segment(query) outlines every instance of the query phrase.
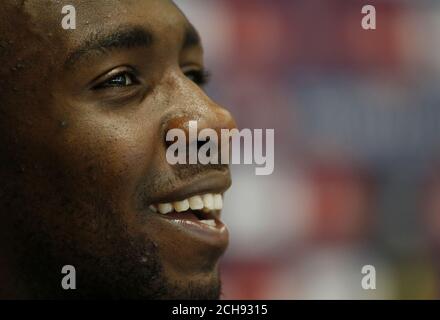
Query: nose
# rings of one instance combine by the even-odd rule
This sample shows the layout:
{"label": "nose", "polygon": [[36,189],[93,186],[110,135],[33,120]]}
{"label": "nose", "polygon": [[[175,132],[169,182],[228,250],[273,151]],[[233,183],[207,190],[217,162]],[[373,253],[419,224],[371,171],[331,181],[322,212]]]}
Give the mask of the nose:
{"label": "nose", "polygon": [[[229,111],[213,103],[208,107],[203,109],[203,112],[196,114],[188,112],[184,114],[177,112],[175,117],[171,117],[166,122],[165,129],[165,133],[173,129],[179,129],[183,131],[186,137],[191,137],[190,130],[195,128],[189,124],[191,123],[197,122],[197,129],[198,133],[205,129],[210,129],[215,131],[218,137],[220,137],[222,129],[230,130],[236,128],[236,124],[232,116]],[[193,142],[188,139],[188,143]]]}
{"label": "nose", "polygon": [[[223,107],[217,104],[210,99],[201,88],[190,81],[186,79],[185,84],[181,84],[179,88],[180,93],[175,96],[175,100],[173,106],[166,115],[164,123],[164,143],[167,148],[174,142],[166,140],[166,135],[169,130],[176,129],[180,129],[185,134],[186,140],[188,145],[196,145],[196,151],[206,142],[197,140],[198,133],[205,129],[212,129],[217,135],[218,139],[217,143],[220,150],[224,151],[221,145],[221,132],[225,129],[230,130],[236,128],[236,124],[230,112]],[[190,134],[194,127],[191,128],[190,121],[197,121],[197,136]]]}

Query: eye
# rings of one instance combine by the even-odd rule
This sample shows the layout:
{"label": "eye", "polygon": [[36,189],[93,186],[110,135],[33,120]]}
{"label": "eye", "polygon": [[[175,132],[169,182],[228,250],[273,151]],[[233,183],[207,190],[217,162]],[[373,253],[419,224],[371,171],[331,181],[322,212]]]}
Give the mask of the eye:
{"label": "eye", "polygon": [[134,85],[139,84],[139,81],[136,76],[131,72],[126,71],[120,73],[113,76],[109,79],[95,86],[93,89],[102,89],[116,87],[128,87]]}
{"label": "eye", "polygon": [[185,72],[185,76],[189,79],[195,83],[200,86],[202,86],[206,85],[209,81],[210,77],[210,73],[206,70],[192,70]]}

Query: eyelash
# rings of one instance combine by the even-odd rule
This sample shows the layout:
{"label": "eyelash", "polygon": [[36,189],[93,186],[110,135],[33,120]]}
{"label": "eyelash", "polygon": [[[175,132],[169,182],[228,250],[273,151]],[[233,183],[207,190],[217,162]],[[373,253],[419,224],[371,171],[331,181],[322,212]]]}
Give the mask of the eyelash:
{"label": "eyelash", "polygon": [[[211,75],[209,71],[203,69],[201,70],[194,70],[186,72],[185,74],[188,78],[201,87],[205,85],[209,82]],[[190,76],[194,77],[191,80]]]}
{"label": "eyelash", "polygon": [[[124,71],[118,74],[98,85],[93,88],[94,90],[100,89],[120,87],[127,87],[139,84],[140,82],[137,77],[133,72]],[[202,87],[208,83],[211,75],[209,71],[205,70],[193,70],[185,73],[185,76],[198,85]],[[127,82],[127,78],[125,78],[125,84],[117,84],[111,82],[119,79],[124,76],[129,76],[130,78]]]}
{"label": "eyelash", "polygon": [[[118,73],[111,78],[99,84],[92,89],[96,89],[114,88],[118,87],[128,87],[134,85],[141,83],[140,82],[137,77],[133,72],[126,71]],[[121,84],[113,83],[111,83],[119,78],[120,81],[122,76],[123,78],[124,76],[128,76],[129,78],[125,77],[125,84]],[[129,82],[128,84],[126,83]]]}

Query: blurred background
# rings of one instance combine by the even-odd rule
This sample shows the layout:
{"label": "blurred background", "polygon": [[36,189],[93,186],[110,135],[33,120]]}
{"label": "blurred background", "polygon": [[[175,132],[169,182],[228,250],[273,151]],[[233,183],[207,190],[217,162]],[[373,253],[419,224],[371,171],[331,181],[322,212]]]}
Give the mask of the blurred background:
{"label": "blurred background", "polygon": [[[230,248],[222,261],[223,299],[404,299],[439,298],[440,214],[440,18],[440,1],[379,0],[375,1],[341,0],[177,0],[178,4],[198,29],[204,41],[206,64],[213,77],[206,91],[219,103],[231,110],[241,128],[275,128],[275,172],[268,176],[256,176],[253,165],[233,165],[233,186],[226,195],[226,206],[222,213],[231,233]],[[365,31],[361,26],[361,8],[368,4],[376,6],[377,29]],[[376,290],[363,290],[361,285],[363,265],[373,265],[376,269]]]}

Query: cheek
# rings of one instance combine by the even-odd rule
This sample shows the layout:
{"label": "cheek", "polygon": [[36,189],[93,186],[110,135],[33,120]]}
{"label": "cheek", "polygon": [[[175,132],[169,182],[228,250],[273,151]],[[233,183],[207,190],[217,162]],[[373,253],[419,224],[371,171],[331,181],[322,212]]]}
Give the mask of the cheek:
{"label": "cheek", "polygon": [[112,118],[106,118],[93,121],[90,117],[87,121],[79,123],[75,126],[68,126],[65,130],[62,147],[58,148],[60,160],[72,181],[67,182],[77,189],[73,191],[78,197],[81,192],[93,192],[118,206],[133,200],[137,184],[146,176],[151,168],[152,159],[157,142],[155,136],[152,131],[148,130],[148,125],[124,119]]}

